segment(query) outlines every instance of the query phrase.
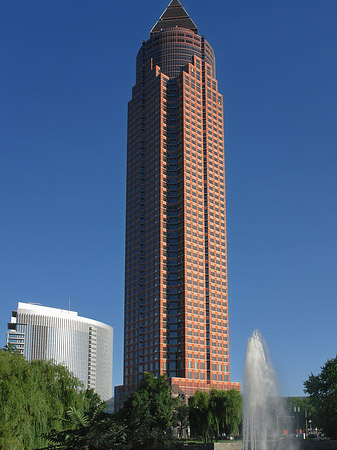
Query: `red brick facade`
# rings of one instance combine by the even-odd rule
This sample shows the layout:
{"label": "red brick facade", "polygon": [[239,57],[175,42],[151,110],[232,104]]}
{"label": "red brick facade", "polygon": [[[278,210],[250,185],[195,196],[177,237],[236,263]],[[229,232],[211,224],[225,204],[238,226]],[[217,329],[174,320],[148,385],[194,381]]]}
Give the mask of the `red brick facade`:
{"label": "red brick facade", "polygon": [[[137,77],[128,112],[128,154],[127,187],[124,360],[124,385],[116,388],[116,403],[123,401],[126,394],[136,389],[143,372],[152,372],[156,375],[165,375],[188,396],[199,390],[240,388],[239,384],[230,382],[229,358],[227,260],[223,111],[223,101],[215,75],[215,60],[213,50],[204,38],[189,29],[176,26],[151,33],[151,38],[143,44],[137,58]],[[175,0],[169,4],[175,6],[172,16],[180,4]]]}

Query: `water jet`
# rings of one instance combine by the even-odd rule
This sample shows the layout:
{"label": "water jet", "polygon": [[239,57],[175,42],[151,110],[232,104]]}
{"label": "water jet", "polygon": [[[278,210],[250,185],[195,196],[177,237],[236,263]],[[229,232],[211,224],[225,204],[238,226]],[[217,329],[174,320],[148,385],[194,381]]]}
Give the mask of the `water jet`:
{"label": "water jet", "polygon": [[274,450],[293,449],[296,443],[286,436],[287,431],[290,427],[290,416],[286,414],[279,393],[277,377],[273,368],[267,343],[258,330],[255,330],[248,342],[245,361],[244,376],[243,417],[243,450]]}

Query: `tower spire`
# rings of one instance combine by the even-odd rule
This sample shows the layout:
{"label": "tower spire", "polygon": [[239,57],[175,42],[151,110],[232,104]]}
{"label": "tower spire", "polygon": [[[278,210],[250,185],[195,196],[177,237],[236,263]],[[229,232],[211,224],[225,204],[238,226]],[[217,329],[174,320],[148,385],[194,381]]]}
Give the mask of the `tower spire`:
{"label": "tower spire", "polygon": [[169,28],[179,27],[188,29],[192,31],[196,34],[198,33],[197,27],[184,8],[181,4],[179,0],[172,0],[168,6],[154,26],[150,32],[150,36],[160,32]]}

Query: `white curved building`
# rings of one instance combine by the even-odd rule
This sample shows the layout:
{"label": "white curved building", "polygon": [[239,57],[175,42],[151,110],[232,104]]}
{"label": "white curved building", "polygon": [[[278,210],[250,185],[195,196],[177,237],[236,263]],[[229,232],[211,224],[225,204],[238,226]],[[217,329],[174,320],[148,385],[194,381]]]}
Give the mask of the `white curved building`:
{"label": "white curved building", "polygon": [[104,401],[112,398],[112,366],[113,344],[113,328],[101,322],[79,316],[77,312],[42,306],[34,304],[18,302],[17,311],[12,311],[11,321],[8,325],[7,343],[15,346],[27,360],[37,359],[52,360],[69,368],[71,372],[83,382],[85,387],[94,389]]}

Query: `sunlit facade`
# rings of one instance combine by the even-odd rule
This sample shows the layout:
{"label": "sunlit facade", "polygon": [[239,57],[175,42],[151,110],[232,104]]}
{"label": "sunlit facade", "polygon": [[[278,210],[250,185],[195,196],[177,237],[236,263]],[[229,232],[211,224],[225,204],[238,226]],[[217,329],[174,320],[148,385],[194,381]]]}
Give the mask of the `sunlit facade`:
{"label": "sunlit facade", "polygon": [[113,344],[113,328],[105,324],[91,319],[78,316],[77,312],[41,306],[39,305],[19,302],[16,311],[12,311],[11,321],[8,325],[7,338],[7,343],[15,346],[27,360],[41,359],[46,360],[51,360],[64,365],[77,377],[81,380],[86,388],[92,388],[100,395],[103,400],[107,400],[112,397],[112,366]]}
{"label": "sunlit facade", "polygon": [[240,388],[239,384],[230,382],[229,355],[226,217],[225,189],[223,96],[219,93],[215,70],[215,56],[212,48],[203,36],[198,35],[196,26],[178,0],[173,0],[150,32],[150,39],[142,44],[137,56],[136,80],[128,110],[128,134],[125,289],[124,356],[124,385],[116,388],[114,401],[122,403],[128,394],[137,388],[144,372],[153,372],[156,376],[166,375],[171,385],[188,395],[200,390]]}

